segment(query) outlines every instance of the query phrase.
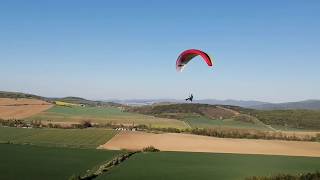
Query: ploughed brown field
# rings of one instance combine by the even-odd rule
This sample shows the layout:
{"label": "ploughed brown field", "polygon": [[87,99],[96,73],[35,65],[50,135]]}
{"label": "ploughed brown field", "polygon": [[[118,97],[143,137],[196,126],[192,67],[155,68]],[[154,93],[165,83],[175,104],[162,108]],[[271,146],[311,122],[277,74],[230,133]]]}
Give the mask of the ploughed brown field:
{"label": "ploughed brown field", "polygon": [[52,107],[53,105],[47,102],[40,100],[32,99],[18,98],[20,99],[6,98],[0,98],[0,118],[3,119],[23,119],[46,110]]}
{"label": "ploughed brown field", "polygon": [[287,141],[277,140],[265,140],[243,139],[219,138],[186,134],[167,133],[161,134],[157,134],[141,132],[122,131],[105,144],[100,146],[99,148],[114,150],[126,149],[133,150],[140,150],[145,147],[152,146],[163,151],[174,151],[197,152],[231,153],[246,154],[256,154],[277,155],[300,156],[320,157],[320,143],[316,142]]}

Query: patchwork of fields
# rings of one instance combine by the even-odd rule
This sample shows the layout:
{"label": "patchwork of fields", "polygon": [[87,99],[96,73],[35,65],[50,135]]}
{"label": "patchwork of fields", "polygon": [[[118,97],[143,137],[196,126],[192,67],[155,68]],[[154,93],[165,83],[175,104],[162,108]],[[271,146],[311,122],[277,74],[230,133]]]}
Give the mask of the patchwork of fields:
{"label": "patchwork of fields", "polygon": [[205,180],[219,179],[224,180],[244,180],[246,177],[262,175],[266,176],[279,173],[288,173],[297,174],[303,172],[313,172],[320,169],[320,158],[300,157],[277,156],[263,155],[250,155],[228,154],[198,153],[166,152],[161,152],[157,153],[142,153],[134,156],[124,163],[98,178],[100,180],[106,179],[107,180],[125,179],[138,180],[144,179],[163,180],[173,180],[177,179],[190,180],[198,179]]}
{"label": "patchwork of fields", "polygon": [[8,128],[0,127],[0,143],[26,144],[29,144],[41,146],[53,146],[63,147],[86,148],[95,148],[111,139],[116,133],[116,131],[108,129],[93,129],[95,128],[87,129],[37,129],[15,128]]}
{"label": "patchwork of fields", "polygon": [[[241,179],[252,176],[266,176],[279,173],[288,173],[295,174],[303,172],[312,172],[320,169],[320,142],[305,142],[266,140],[218,138],[186,134],[176,134],[172,133],[154,134],[140,132],[124,131],[120,132],[109,129],[98,128],[76,129],[16,128],[0,127],[0,179],[67,179],[74,175],[82,175],[111,159],[122,152],[121,149],[130,149],[139,150],[147,146],[152,145],[165,152],[153,153],[140,153],[135,155],[98,177],[97,179],[184,179]],[[198,114],[192,113],[193,105],[188,105],[186,110],[183,104],[176,106],[185,111],[184,113],[174,112],[176,105],[165,107],[168,112],[162,113],[163,107],[157,106],[152,113],[139,114],[134,112],[123,112],[120,108],[112,107],[80,107],[54,106],[41,100],[25,99],[7,99],[3,98],[0,102],[0,118],[12,113],[15,117],[30,121],[40,121],[44,123],[60,123],[64,124],[79,123],[86,120],[92,123],[134,125],[141,124],[156,128],[199,128],[226,127],[265,130],[275,130],[252,116],[242,119],[235,119],[241,114],[220,106],[209,108],[204,105],[197,109]],[[313,136],[320,132],[300,132],[292,131],[284,134],[294,134],[298,136],[309,135]],[[107,150],[97,150],[96,147],[109,149]],[[215,154],[222,153],[240,153],[238,154]],[[286,156],[273,156],[275,155],[288,155]]]}
{"label": "patchwork of fields", "polygon": [[43,122],[50,122],[73,123],[78,123],[85,120],[89,120],[93,123],[100,123],[104,124],[109,123],[115,124],[132,125],[142,124],[147,126],[164,128],[169,127],[177,128],[179,129],[187,127],[185,123],[182,121],[172,119],[164,118],[160,118],[144,115],[133,113],[122,112],[119,108],[109,107],[108,108],[104,107],[71,107],[59,106],[55,106],[48,110],[27,118],[27,120],[40,120]]}

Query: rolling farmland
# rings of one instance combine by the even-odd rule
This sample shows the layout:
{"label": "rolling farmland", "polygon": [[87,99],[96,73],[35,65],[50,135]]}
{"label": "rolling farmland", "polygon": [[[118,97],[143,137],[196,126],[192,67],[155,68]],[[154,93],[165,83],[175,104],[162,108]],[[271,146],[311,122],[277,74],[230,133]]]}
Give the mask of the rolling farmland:
{"label": "rolling farmland", "polygon": [[[156,134],[126,131],[120,132],[109,129],[99,128],[72,129],[38,128],[18,128],[0,127],[0,151],[4,163],[12,156],[16,157],[11,162],[0,164],[0,168],[4,171],[0,177],[7,179],[19,179],[24,176],[33,179],[42,179],[39,177],[48,177],[54,179],[67,179],[72,175],[80,175],[86,173],[88,169],[94,168],[109,160],[117,154],[121,153],[120,149],[141,149],[147,146],[152,145],[165,152],[155,153],[140,153],[136,155],[98,177],[97,179],[177,179],[227,179],[241,179],[251,176],[264,176],[279,173],[291,173],[310,172],[319,170],[319,142],[305,142],[269,140],[218,138],[186,134],[176,134],[172,133]],[[135,125],[141,124],[154,128],[204,128],[227,127],[243,129],[274,130],[254,117],[249,115],[237,113],[237,111],[226,107],[202,105],[186,105],[157,106],[153,109],[141,108],[142,112],[123,112],[121,108],[108,106],[103,107],[57,106],[53,106],[40,100],[32,100],[28,99],[23,102],[14,100],[7,101],[5,106],[11,108],[45,106],[50,108],[32,114],[22,118],[28,122],[34,121],[44,123],[75,124],[87,121],[100,124]],[[309,135],[317,135],[317,131],[312,132],[286,132],[286,134]],[[10,167],[14,166],[19,169],[17,175]],[[238,154],[213,154],[215,153],[240,153]],[[105,148],[109,150],[96,150],[96,148]],[[62,172],[58,172],[60,167],[64,168]],[[265,166],[258,164],[265,161]],[[287,156],[273,156],[275,155],[289,155]],[[146,162],[149,167],[144,167]],[[250,154],[262,154],[260,155],[248,155]]]}

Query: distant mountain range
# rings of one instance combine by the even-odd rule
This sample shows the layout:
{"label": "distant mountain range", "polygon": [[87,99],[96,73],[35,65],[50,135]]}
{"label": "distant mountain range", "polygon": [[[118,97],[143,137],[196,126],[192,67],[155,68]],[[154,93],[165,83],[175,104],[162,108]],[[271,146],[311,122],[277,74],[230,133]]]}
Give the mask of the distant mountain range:
{"label": "distant mountain range", "polygon": [[260,104],[253,106],[249,106],[249,108],[265,110],[275,110],[292,109],[302,109],[319,110],[320,108],[320,100],[306,100],[304,101],[295,102],[281,103],[270,103]]}
{"label": "distant mountain range", "polygon": [[[267,102],[253,101],[232,100],[225,100],[207,99],[203,99],[201,100],[196,100],[192,101],[195,103],[204,104],[208,104],[217,105],[215,104],[224,105],[229,105],[245,107],[252,107],[261,105],[268,104]],[[126,100],[107,100],[114,102],[129,105],[138,105],[136,106],[143,105],[160,104],[164,104],[166,103],[170,104],[175,103],[185,103],[187,102],[183,100],[171,99],[130,99]]]}
{"label": "distant mountain range", "polygon": [[[187,103],[183,100],[171,99],[137,99],[119,100],[115,99],[95,101],[93,100],[89,100],[78,97],[53,98],[39,96],[37,95],[23,93],[17,92],[12,92],[0,91],[0,98],[29,98],[40,99],[48,101],[55,101],[57,100],[74,103],[78,103],[95,106],[95,105],[104,106],[120,106],[120,104],[127,105],[136,106],[158,104]],[[262,110],[272,110],[295,109],[301,109],[320,110],[320,100],[308,100],[296,102],[278,103],[272,103],[257,101],[231,100],[233,99],[227,100],[205,99],[200,100],[195,100],[194,103],[204,104],[219,105],[229,105]]]}
{"label": "distant mountain range", "polygon": [[[205,99],[201,100],[195,100],[194,103],[217,105],[215,104],[224,105],[240,106],[240,107],[256,109],[263,110],[270,110],[291,109],[301,109],[320,110],[320,100],[308,100],[296,102],[278,103],[272,103],[257,101],[232,100],[224,100],[208,99]],[[183,103],[187,103],[183,100],[171,99],[130,99],[128,100],[108,100],[113,102],[127,105],[138,106],[144,105],[161,104]]]}

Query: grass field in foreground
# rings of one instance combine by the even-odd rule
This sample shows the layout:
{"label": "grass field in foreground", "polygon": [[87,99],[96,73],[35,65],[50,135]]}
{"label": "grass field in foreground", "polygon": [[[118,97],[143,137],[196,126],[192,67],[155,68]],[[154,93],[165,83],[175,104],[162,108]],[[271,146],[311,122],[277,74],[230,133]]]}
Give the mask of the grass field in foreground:
{"label": "grass field in foreground", "polygon": [[16,144],[30,144],[44,146],[74,147],[85,148],[95,148],[100,145],[105,143],[115,135],[116,131],[108,129],[97,129],[93,128],[87,129],[34,129],[36,128],[30,129],[18,128],[0,127],[0,142],[4,143],[8,142]]}
{"label": "grass field in foreground", "polygon": [[24,145],[0,144],[0,179],[13,179],[17,180],[21,179],[44,180],[42,179],[51,180],[60,180],[67,179],[74,174],[77,175],[84,172],[102,162],[111,159],[120,152],[118,151],[107,151],[91,149],[80,149],[64,148],[44,147]]}
{"label": "grass field in foreground", "polygon": [[208,118],[202,116],[200,117],[187,117],[183,119],[186,123],[187,123],[193,128],[205,128],[224,127],[236,128],[249,129],[267,130],[271,130],[262,123],[251,123],[233,120],[234,119],[226,119],[222,120],[216,119],[216,120]]}
{"label": "grass field in foreground", "polygon": [[204,180],[220,179],[227,180],[243,179],[249,176],[260,175],[270,175],[280,173],[288,173],[313,172],[320,169],[320,158],[300,157],[277,156],[255,155],[224,154],[202,153],[189,153],[167,152],[160,152],[158,153],[143,153],[135,155],[127,161],[123,163],[109,172],[104,174],[97,179],[101,180],[105,179],[112,180],[121,179],[140,180],[144,179],[161,180],[165,179],[170,180],[180,179],[189,180],[199,179]]}
{"label": "grass field in foreground", "polygon": [[166,127],[183,128],[187,128],[184,122],[178,120],[163,118],[159,118],[140,114],[124,112],[117,108],[111,107],[72,107],[58,106],[54,106],[48,110],[27,118],[27,120],[36,120],[56,122],[63,122],[78,123],[84,120],[89,120],[94,123],[102,123],[125,124],[143,124],[148,126],[157,127]]}

